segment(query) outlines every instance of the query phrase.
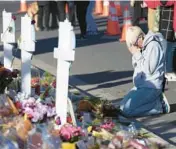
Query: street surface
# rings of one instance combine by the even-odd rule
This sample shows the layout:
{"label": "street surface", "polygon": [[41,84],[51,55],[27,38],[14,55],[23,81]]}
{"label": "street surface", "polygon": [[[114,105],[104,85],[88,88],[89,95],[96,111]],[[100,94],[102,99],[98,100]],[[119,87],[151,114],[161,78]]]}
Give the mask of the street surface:
{"label": "street surface", "polygon": [[[77,40],[76,52],[76,56],[75,61],[72,66],[70,74],[70,84],[74,86],[80,90],[92,95],[93,96],[100,96],[109,100],[113,100],[120,101],[123,97],[131,88],[133,86],[132,81],[132,76],[133,72],[131,62],[131,56],[127,49],[125,43],[118,42],[119,36],[108,36],[104,34],[106,28],[107,18],[97,17],[96,21],[99,30],[99,34],[95,36],[89,36],[87,40],[82,40],[84,41]],[[140,118],[138,119],[145,127],[163,138],[172,144],[176,145],[176,88],[176,82],[169,82],[169,85],[165,88],[167,88],[166,95],[168,99],[171,106],[171,113],[165,115],[155,116]],[[36,51],[34,55],[32,63],[37,66],[54,74],[56,73],[56,61],[53,57],[53,51],[54,47],[57,47],[58,40],[57,38],[58,34],[56,29],[55,31],[44,32],[46,31],[36,33],[37,39],[36,47]],[[15,12],[19,9],[19,2],[4,2],[0,1],[0,12],[5,8],[10,11]],[[17,33],[16,34],[16,38],[19,38],[20,34],[20,17],[21,15],[17,15],[16,26]],[[76,34],[79,35],[79,28],[80,27],[76,26],[75,31]],[[0,30],[2,34],[2,18],[0,18]],[[14,53],[18,58],[20,54],[20,51]],[[0,50],[3,51],[2,42],[1,44]],[[123,2],[123,6],[128,2]],[[120,23],[122,23],[122,19],[120,17]],[[142,27],[146,27],[145,23]],[[0,13],[0,17],[2,16]]]}

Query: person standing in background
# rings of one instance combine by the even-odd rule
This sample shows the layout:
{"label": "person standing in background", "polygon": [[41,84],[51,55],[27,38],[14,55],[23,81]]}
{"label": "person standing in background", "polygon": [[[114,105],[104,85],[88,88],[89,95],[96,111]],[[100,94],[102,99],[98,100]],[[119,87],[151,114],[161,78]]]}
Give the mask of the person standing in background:
{"label": "person standing in background", "polygon": [[40,31],[44,30],[48,31],[49,29],[49,20],[50,14],[49,5],[49,1],[37,1],[38,3],[39,8],[38,15],[38,29],[36,30],[42,30]]}
{"label": "person standing in background", "polygon": [[87,10],[89,3],[89,1],[75,1],[76,7],[77,18],[78,20],[81,32],[81,37],[79,38],[83,39],[86,39],[86,32],[87,28],[86,17]]}
{"label": "person standing in background", "polygon": [[69,20],[72,24],[73,26],[74,14],[74,10],[75,12],[74,5],[74,1],[60,1],[58,0],[57,3],[58,10],[59,20],[60,22],[64,22],[64,21],[66,18],[66,11],[65,10],[66,4],[68,4],[69,18]]}
{"label": "person standing in background", "polygon": [[168,80],[169,81],[176,81],[176,75],[173,71],[173,60],[174,54],[173,56],[175,49],[176,51],[176,34],[175,36],[176,30],[176,3],[175,1],[165,0],[166,1],[160,0],[160,17],[159,30],[167,41],[166,59],[166,72],[165,76]]}
{"label": "person standing in background", "polygon": [[58,12],[57,5],[56,1],[49,1],[50,5],[49,3],[50,7],[50,12],[52,17],[51,21],[51,25],[50,28],[53,29],[57,29],[58,27],[57,18],[58,20]]}
{"label": "person standing in background", "polygon": [[134,8],[133,17],[133,23],[132,21],[133,26],[139,26],[140,19],[143,18],[147,18],[147,13],[148,9],[146,8],[142,8],[143,2],[142,0],[141,1],[135,0],[130,0],[130,4],[132,8],[133,7]]}
{"label": "person standing in background", "polygon": [[89,5],[87,9],[86,19],[87,25],[87,33],[90,35],[94,35],[98,34],[97,30],[98,32],[97,26],[92,14],[95,4],[95,1],[94,0],[90,0]]}

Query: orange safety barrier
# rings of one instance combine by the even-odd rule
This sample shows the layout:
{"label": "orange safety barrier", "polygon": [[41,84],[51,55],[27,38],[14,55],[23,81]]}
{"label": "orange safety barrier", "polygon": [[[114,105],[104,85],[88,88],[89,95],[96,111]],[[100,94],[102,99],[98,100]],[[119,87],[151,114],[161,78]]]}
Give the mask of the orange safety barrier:
{"label": "orange safety barrier", "polygon": [[129,27],[132,26],[132,20],[131,22],[132,18],[130,15],[129,10],[129,8],[127,7],[125,7],[123,17],[124,18],[123,22],[122,33],[121,37],[120,42],[122,42],[126,41],[126,32]]}
{"label": "orange safety barrier", "polygon": [[118,17],[122,16],[122,10],[120,5],[120,1],[118,0],[114,2],[115,4],[116,9],[117,11],[117,15]]}
{"label": "orange safety barrier", "polygon": [[119,22],[117,15],[115,6],[114,2],[110,1],[109,15],[108,19],[107,28],[106,34],[109,35],[117,35],[121,34]]}

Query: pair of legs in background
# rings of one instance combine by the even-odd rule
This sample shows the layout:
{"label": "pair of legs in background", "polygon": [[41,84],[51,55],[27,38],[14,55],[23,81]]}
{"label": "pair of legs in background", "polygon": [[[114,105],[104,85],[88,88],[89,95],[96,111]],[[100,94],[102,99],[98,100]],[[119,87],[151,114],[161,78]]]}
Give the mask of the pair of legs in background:
{"label": "pair of legs in background", "polygon": [[124,98],[120,103],[120,108],[122,112],[123,115],[127,117],[136,117],[153,115],[158,114],[165,113],[169,113],[170,111],[170,107],[165,96],[163,95],[162,90],[160,90],[149,88],[136,88],[134,87]]}
{"label": "pair of legs in background", "polygon": [[[46,29],[44,30],[54,29],[58,28],[57,17],[58,19],[58,13],[56,4],[58,4],[54,1],[44,1],[46,2],[41,5],[39,5],[38,18],[38,26],[40,30]],[[52,18],[50,19],[50,13],[51,15]],[[51,19],[51,24],[50,26],[50,21]]]}
{"label": "pair of legs in background", "polygon": [[167,81],[176,81],[176,74],[173,72],[176,71],[176,68],[174,68],[174,64],[173,66],[175,56],[174,55],[176,51],[176,42],[167,42],[166,58],[166,73],[165,77],[169,80]]}
{"label": "pair of legs in background", "polygon": [[58,9],[59,20],[60,22],[64,22],[66,18],[67,18],[65,8],[67,3],[68,5],[68,16],[69,20],[72,24],[74,27],[75,23],[75,6],[74,1],[57,1],[57,5]]}
{"label": "pair of legs in background", "polygon": [[87,28],[86,15],[89,4],[89,1],[75,1],[76,7],[77,18],[78,20],[81,32],[81,38],[85,38],[87,30]]}

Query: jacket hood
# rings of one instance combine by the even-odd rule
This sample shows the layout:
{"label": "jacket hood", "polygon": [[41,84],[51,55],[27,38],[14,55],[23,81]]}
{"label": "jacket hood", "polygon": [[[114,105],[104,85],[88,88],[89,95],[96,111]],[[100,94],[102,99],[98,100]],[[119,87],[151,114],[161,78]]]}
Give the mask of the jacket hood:
{"label": "jacket hood", "polygon": [[153,40],[154,40],[154,38],[161,43],[162,49],[166,49],[167,43],[166,45],[166,41],[161,33],[157,32],[158,33],[154,33],[151,31],[149,31],[147,35],[145,37],[143,43],[143,47],[144,47],[150,42]]}

